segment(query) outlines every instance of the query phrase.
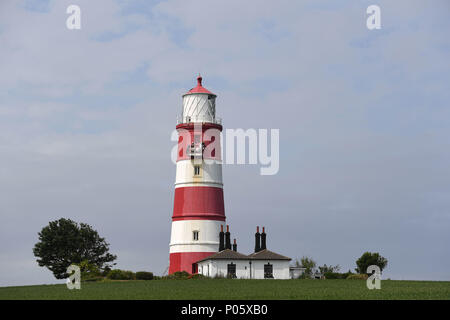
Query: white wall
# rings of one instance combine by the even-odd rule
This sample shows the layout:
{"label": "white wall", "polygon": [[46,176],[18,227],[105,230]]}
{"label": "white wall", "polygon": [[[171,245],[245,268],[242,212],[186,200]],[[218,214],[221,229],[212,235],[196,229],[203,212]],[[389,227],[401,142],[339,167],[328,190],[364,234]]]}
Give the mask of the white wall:
{"label": "white wall", "polygon": [[269,263],[273,265],[273,273],[274,279],[290,279],[289,270],[289,261],[284,261],[272,260],[268,261],[264,260],[252,260],[251,271],[251,278],[250,275],[250,267],[249,260],[209,260],[198,263],[199,273],[205,276],[214,277],[219,273],[226,278],[227,274],[227,265],[231,263],[236,264],[236,277],[242,279],[264,279],[264,264]]}
{"label": "white wall", "polygon": [[[210,252],[214,253],[218,251],[219,245],[219,237],[220,225],[225,225],[225,222],[213,220],[181,220],[172,222],[171,236],[170,249],[170,253],[181,252]],[[199,231],[199,240],[193,240],[193,231]]]}
{"label": "white wall", "polygon": [[227,265],[231,263],[236,264],[236,274],[237,278],[245,279],[249,278],[249,265],[247,260],[208,260],[198,264],[199,272],[205,276],[214,277],[220,273],[223,277],[227,277]]}
{"label": "white wall", "polygon": [[176,165],[176,178],[175,187],[198,186],[210,186],[217,187],[221,188],[223,186],[222,179],[222,164],[220,161],[216,161],[213,163],[209,163],[202,160],[201,167],[201,176],[194,176],[194,161],[190,160],[179,160]]}

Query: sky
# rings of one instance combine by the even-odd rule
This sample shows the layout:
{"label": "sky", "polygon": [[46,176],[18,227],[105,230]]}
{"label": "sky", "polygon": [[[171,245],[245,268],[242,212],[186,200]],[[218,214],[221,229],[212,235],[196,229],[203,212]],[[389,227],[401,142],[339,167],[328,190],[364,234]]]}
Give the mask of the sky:
{"label": "sky", "polygon": [[[217,94],[216,108],[225,128],[280,129],[280,171],[275,175],[260,175],[259,165],[223,165],[225,208],[232,238],[237,238],[239,252],[252,253],[256,225],[267,227],[267,248],[294,259],[310,255],[319,265],[341,265],[341,271],[354,270],[356,261],[365,251],[378,252],[389,260],[383,279],[450,280],[450,41],[450,2],[442,1],[255,1],[127,1],[97,0],[21,1],[1,0],[0,11],[0,286],[59,283],[49,270],[38,266],[32,252],[40,231],[48,222],[62,217],[89,224],[110,242],[110,251],[118,256],[116,267],[135,271],[146,270],[161,276],[168,266],[171,215],[173,207],[175,168],[170,156],[174,143],[170,138],[181,109],[181,95],[193,87],[200,72],[205,87]],[[73,3],[81,7],[81,30],[66,29],[67,7]],[[381,7],[381,30],[368,30],[366,7],[374,4]]]}

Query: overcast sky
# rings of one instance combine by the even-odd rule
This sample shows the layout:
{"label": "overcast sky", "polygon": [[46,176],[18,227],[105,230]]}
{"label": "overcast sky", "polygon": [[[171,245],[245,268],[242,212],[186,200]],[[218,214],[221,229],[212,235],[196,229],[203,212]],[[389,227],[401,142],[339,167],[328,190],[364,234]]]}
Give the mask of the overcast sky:
{"label": "overcast sky", "polygon": [[[160,274],[168,267],[171,214],[173,207],[175,168],[169,156],[174,143],[169,139],[181,108],[181,95],[194,86],[197,73],[202,73],[204,86],[217,94],[217,114],[223,118],[225,128],[280,129],[280,172],[274,176],[260,176],[258,165],[225,165],[223,170],[226,214],[233,238],[237,238],[239,252],[251,253],[256,225],[267,226],[269,249],[295,259],[308,254],[320,264],[339,264],[343,271],[355,268],[355,260],[365,251],[380,252],[389,262],[383,278],[450,280],[450,3],[446,1],[233,1],[129,1],[88,0],[52,1],[0,1],[0,286],[57,282],[50,271],[38,266],[32,252],[39,230],[51,221],[63,217],[92,225],[110,244],[111,252],[118,255],[117,267],[134,271],[147,270]],[[366,8],[373,3],[381,7],[381,29],[369,31],[366,26]],[[66,8],[73,3],[81,7],[81,30],[66,29]]]}

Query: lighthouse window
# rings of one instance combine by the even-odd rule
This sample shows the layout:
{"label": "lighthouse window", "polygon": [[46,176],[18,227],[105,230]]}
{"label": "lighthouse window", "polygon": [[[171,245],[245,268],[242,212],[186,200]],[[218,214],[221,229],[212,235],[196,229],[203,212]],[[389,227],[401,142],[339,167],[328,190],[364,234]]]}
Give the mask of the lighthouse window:
{"label": "lighthouse window", "polygon": [[194,241],[198,241],[199,239],[199,231],[193,231],[193,239]]}
{"label": "lighthouse window", "polygon": [[194,175],[198,176],[199,174],[200,176],[200,166],[196,165],[195,167],[194,165]]}

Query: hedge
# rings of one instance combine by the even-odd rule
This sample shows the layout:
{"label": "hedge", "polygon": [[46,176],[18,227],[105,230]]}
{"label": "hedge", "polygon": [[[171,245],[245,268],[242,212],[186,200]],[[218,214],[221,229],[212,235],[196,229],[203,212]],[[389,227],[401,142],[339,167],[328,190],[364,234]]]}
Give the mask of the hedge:
{"label": "hedge", "polygon": [[136,275],[131,271],[125,270],[116,269],[112,270],[108,273],[107,278],[113,280],[132,280],[136,279]]}
{"label": "hedge", "polygon": [[352,280],[367,280],[368,276],[367,274],[352,274],[347,277],[347,279]]}
{"label": "hedge", "polygon": [[153,280],[154,277],[152,272],[140,271],[138,272],[136,272],[136,280]]}

